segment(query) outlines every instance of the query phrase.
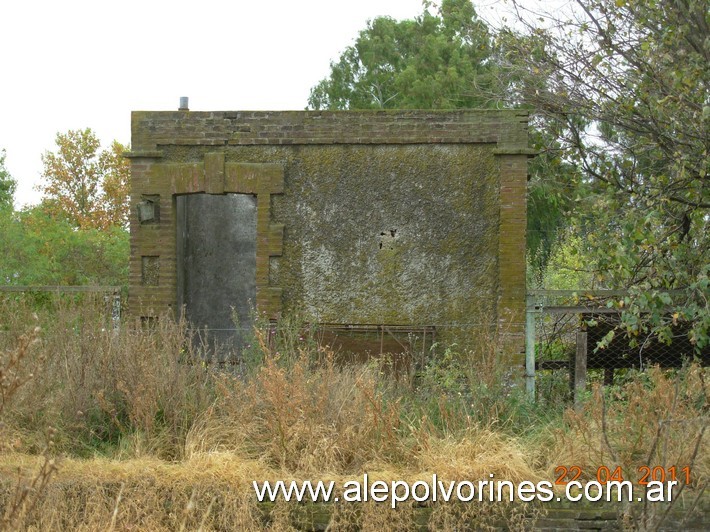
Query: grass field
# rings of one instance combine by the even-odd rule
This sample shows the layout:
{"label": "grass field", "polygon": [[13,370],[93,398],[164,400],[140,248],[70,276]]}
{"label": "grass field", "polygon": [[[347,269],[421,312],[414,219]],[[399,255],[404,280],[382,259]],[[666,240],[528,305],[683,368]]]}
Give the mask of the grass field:
{"label": "grass field", "polygon": [[[291,528],[302,509],[293,504],[258,505],[251,486],[252,480],[346,480],[367,473],[374,479],[415,481],[436,474],[443,480],[469,480],[489,477],[516,481],[558,478],[557,466],[579,466],[583,479],[594,479],[599,466],[620,467],[627,479],[637,481],[639,466],[691,467],[692,484],[684,487],[686,497],[702,493],[710,472],[710,457],[705,429],[708,423],[708,371],[694,366],[672,372],[656,370],[629,375],[623,384],[605,390],[594,388],[580,410],[568,408],[565,382],[534,403],[526,400],[521,386],[510,380],[494,338],[481,339],[478,346],[439,347],[416,375],[393,375],[384,359],[361,365],[340,365],[333,353],[291,320],[267,342],[266,329],[256,329],[247,365],[234,372],[206,363],[183,325],[164,318],[150,331],[125,324],[117,331],[111,327],[102,302],[85,297],[40,299],[16,294],[0,301],[0,381],[2,388],[0,443],[0,512],[3,527],[11,529],[142,530]],[[476,519],[477,526],[502,520],[512,528],[526,528],[522,518],[544,512],[544,505],[467,505],[450,503],[433,506],[429,523],[432,528],[460,528]],[[395,511],[379,504],[338,505],[328,517],[332,529],[409,529],[415,522],[412,504],[403,504]]]}

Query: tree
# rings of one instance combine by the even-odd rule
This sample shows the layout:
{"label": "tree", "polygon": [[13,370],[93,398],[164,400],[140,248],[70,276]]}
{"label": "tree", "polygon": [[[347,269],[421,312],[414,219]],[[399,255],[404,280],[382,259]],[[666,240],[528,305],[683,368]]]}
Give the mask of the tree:
{"label": "tree", "polygon": [[4,259],[0,263],[0,285],[79,285],[86,284],[109,285],[126,285],[128,280],[129,235],[123,228],[116,226],[105,229],[89,228],[77,231],[74,225],[47,212],[43,204],[16,212],[0,211],[0,253]]}
{"label": "tree", "polygon": [[[710,141],[710,69],[710,47],[707,2],[697,0],[576,0],[572,18],[564,19],[555,13],[543,16],[543,28],[529,24],[525,36],[509,32],[503,35],[510,78],[520,80],[516,87],[522,99],[560,127],[555,131],[562,161],[578,166],[583,176],[576,204],[575,228],[588,241],[597,278],[608,287],[629,287],[633,296],[618,304],[626,306],[624,327],[633,338],[653,330],[662,340],[669,341],[672,321],[685,318],[693,324],[689,337],[699,348],[708,344],[710,275],[710,187],[708,180]],[[682,295],[672,299],[669,290],[682,290]]]}
{"label": "tree", "polygon": [[[527,200],[527,241],[528,283],[531,287],[562,289],[562,286],[550,285],[545,282],[559,277],[549,275],[550,261],[560,246],[565,247],[569,233],[568,229],[575,204],[574,199],[579,190],[581,176],[578,169],[560,156],[560,145],[556,133],[559,125],[553,120],[545,120],[533,113],[530,131],[530,143],[539,154],[528,164],[529,178]],[[588,285],[579,285],[574,288],[593,288]]]}
{"label": "tree", "polygon": [[12,209],[13,205],[14,195],[17,184],[8,171],[5,166],[6,153],[4,149],[0,151],[0,210]]}
{"label": "tree", "polygon": [[114,140],[109,148],[100,154],[99,163],[103,176],[104,203],[103,208],[106,220],[112,225],[127,227],[129,222],[130,167],[130,163],[122,154],[127,151],[127,147]]}
{"label": "tree", "polygon": [[331,63],[331,75],[317,84],[311,91],[308,104],[313,109],[430,108],[448,109],[456,108],[494,107],[498,100],[490,95],[498,93],[493,85],[499,80],[494,74],[495,64],[492,58],[492,41],[486,24],[478,18],[470,0],[443,0],[435,16],[427,10],[434,4],[425,1],[425,11],[414,20],[396,21],[388,17],[379,17],[368,23],[366,29],[361,31],[354,45],[347,47],[337,63]]}
{"label": "tree", "polygon": [[[427,10],[434,5],[426,1],[424,13],[413,20],[397,21],[384,17],[374,19],[359,35],[354,45],[347,48],[337,63],[331,63],[331,74],[311,90],[309,106],[314,109],[424,108],[487,108],[500,106],[506,99],[510,104],[516,79],[503,75],[500,69],[500,48],[485,23],[478,18],[470,0],[444,0],[434,16]],[[576,173],[573,167],[560,161],[559,154],[549,148],[556,140],[544,127],[532,132],[533,147],[542,152],[531,164],[532,179],[528,200],[528,251],[534,277],[540,279],[558,234],[567,224],[565,212],[570,206]],[[557,178],[555,184],[551,183],[553,176]],[[512,105],[523,103],[518,99]]]}
{"label": "tree", "polygon": [[100,150],[100,142],[90,128],[82,130],[71,130],[64,134],[58,133],[56,137],[57,152],[47,152],[42,156],[44,184],[38,187],[45,197],[43,201],[48,212],[56,216],[63,216],[76,227],[105,229],[111,226],[126,226],[128,217],[129,164],[120,154],[127,149],[115,140],[108,150]]}

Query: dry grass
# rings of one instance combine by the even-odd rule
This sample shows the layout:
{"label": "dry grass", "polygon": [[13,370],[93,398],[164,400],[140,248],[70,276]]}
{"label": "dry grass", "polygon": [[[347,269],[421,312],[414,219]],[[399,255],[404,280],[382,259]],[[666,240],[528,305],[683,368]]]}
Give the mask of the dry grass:
{"label": "dry grass", "polygon": [[188,435],[186,444],[189,454],[216,451],[228,451],[259,459],[281,470],[306,474],[355,471],[370,462],[382,459],[393,461],[405,458],[408,452],[399,436],[399,406],[397,401],[387,401],[375,370],[371,368],[338,368],[327,352],[322,363],[313,366],[307,353],[303,352],[291,366],[280,365],[277,358],[268,353],[262,368],[249,380],[226,376],[217,377],[216,400]]}
{"label": "dry grass", "polygon": [[[146,331],[126,326],[115,332],[102,309],[103,302],[87,298],[78,303],[60,299],[38,311],[42,328],[40,334],[41,345],[26,362],[34,371],[33,383],[21,389],[5,414],[6,422],[21,432],[22,449],[32,452],[41,447],[44,441],[34,439],[32,435],[42,435],[47,425],[57,427],[56,445],[59,450],[81,455],[92,455],[105,449],[113,453],[119,445],[130,456],[145,454],[168,458],[179,458],[184,447],[184,438],[199,414],[205,411],[214,398],[210,368],[204,366],[188,338],[183,324],[162,319],[154,330]],[[28,306],[25,302],[9,300],[1,322],[7,330],[0,338],[8,349],[14,349],[21,340]]]}
{"label": "dry grass", "polygon": [[[27,514],[32,513],[39,501],[40,496],[46,488],[57,469],[54,460],[48,456],[54,441],[55,429],[49,428],[47,435],[47,445],[43,452],[43,460],[36,471],[27,476],[20,474],[17,482],[5,500],[0,512],[0,529],[9,529],[18,527],[24,520]],[[33,377],[31,365],[27,360],[31,358],[33,347],[38,344],[39,327],[35,326],[29,333],[19,336],[14,347],[0,352],[0,432],[6,428],[2,420],[24,385],[28,383]],[[3,445],[0,449],[7,446]]]}
{"label": "dry grass", "polygon": [[[672,480],[670,472],[674,467],[680,482],[674,489],[674,502],[680,501],[680,494],[687,495],[689,508],[700,502],[710,479],[710,443],[707,432],[710,421],[710,395],[706,384],[708,370],[694,365],[672,372],[653,368],[642,374],[633,375],[624,386],[605,390],[597,385],[580,413],[571,409],[566,412],[564,425],[555,431],[555,449],[559,450],[554,462],[548,459],[547,473],[552,476],[557,465],[575,465],[582,469],[581,480],[596,480],[598,468],[603,465],[613,471],[619,466],[624,479],[638,485],[641,480],[658,480],[663,482]],[[636,530],[656,530],[673,506],[644,505],[625,505],[624,520],[629,528]],[[690,471],[690,485],[685,484],[684,467]]]}
{"label": "dry grass", "polygon": [[[268,516],[259,508],[250,483],[254,479],[274,480],[295,478],[282,471],[273,469],[258,461],[243,459],[231,453],[211,453],[172,463],[154,458],[115,460],[96,458],[89,460],[65,459],[61,461],[58,474],[40,497],[36,506],[25,517],[25,527],[42,530],[58,529],[85,530],[177,530],[181,529],[230,530],[289,529],[293,522],[303,518],[300,505],[277,503],[273,512]],[[417,516],[411,504],[402,504],[395,510],[384,504],[334,504],[325,518],[333,530],[351,529],[372,530],[394,529],[409,530],[414,526]],[[454,523],[464,524],[475,518],[479,524],[484,520],[504,522],[511,518],[509,506],[490,504],[459,504],[454,502],[435,506],[430,515],[435,529],[452,529]],[[7,479],[19,468],[28,474],[40,465],[37,457],[14,453],[0,455],[0,474]],[[405,480],[412,483],[426,476],[388,469],[370,472],[371,480]],[[342,483],[353,477],[336,475],[324,478]],[[5,498],[12,487],[2,483],[0,495]],[[514,508],[513,515],[522,513],[523,508]]]}
{"label": "dry grass", "polygon": [[600,463],[612,468],[621,466],[627,479],[639,478],[638,468],[642,466],[683,466],[693,464],[697,481],[704,484],[710,471],[710,441],[702,436],[709,419],[710,396],[704,382],[708,372],[696,365],[671,373],[652,368],[644,374],[637,375],[624,386],[606,391],[597,385],[580,413],[570,409],[565,414],[565,426],[555,433],[558,440],[556,446],[561,452],[556,461],[579,465],[585,472],[594,472]]}
{"label": "dry grass", "polygon": [[[88,460],[65,459],[61,461],[59,474],[43,494],[38,505],[26,520],[26,524],[40,530],[156,530],[198,529],[204,520],[204,529],[233,529],[233,523],[242,522],[247,530],[259,528],[261,515],[257,515],[256,506],[246,490],[248,477],[263,474],[263,469],[256,463],[246,464],[235,459],[222,456],[179,463],[170,463],[154,458],[148,458],[116,461],[99,458]],[[37,466],[37,459],[24,455],[3,455],[0,470],[5,474],[18,467],[31,471]]]}
{"label": "dry grass", "polygon": [[[511,385],[492,340],[466,351],[447,350],[429,365],[416,383],[398,380],[375,364],[340,366],[326,347],[285,336],[275,343],[256,331],[259,364],[241,376],[204,364],[183,325],[162,319],[152,331],[126,326],[113,331],[102,312],[103,303],[55,301],[43,305],[9,298],[0,309],[0,350],[6,365],[22,349],[22,357],[9,370],[20,379],[2,413],[4,425],[0,430],[0,502],[6,509],[21,486],[36,476],[45,460],[57,458],[58,474],[25,507],[15,525],[22,529],[198,530],[261,529],[285,530],[309,518],[300,505],[278,503],[269,509],[268,520],[252,493],[252,480],[352,480],[367,472],[372,480],[429,480],[434,472],[442,480],[508,479],[512,481],[554,479],[556,465],[579,465],[589,479],[600,465],[620,466],[632,481],[638,465],[693,465],[694,493],[707,483],[710,465],[707,440],[701,437],[708,420],[707,371],[694,367],[672,374],[655,370],[629,379],[628,384],[605,393],[596,389],[582,412],[546,413],[521,400],[520,390]],[[428,521],[433,528],[461,529],[474,518],[480,526],[503,522],[510,528],[525,528],[524,517],[540,509],[529,506],[435,504]],[[335,505],[326,517],[332,529],[411,529],[419,518],[412,505],[402,504],[395,512],[380,504]],[[39,342],[28,348],[27,323],[34,323],[31,310],[39,313]],[[53,427],[52,447],[47,447],[47,429]]]}

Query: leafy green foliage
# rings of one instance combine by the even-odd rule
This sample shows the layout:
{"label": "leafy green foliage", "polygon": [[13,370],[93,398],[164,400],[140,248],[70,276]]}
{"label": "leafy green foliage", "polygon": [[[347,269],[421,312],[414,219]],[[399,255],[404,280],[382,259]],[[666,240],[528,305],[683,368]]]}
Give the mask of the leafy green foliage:
{"label": "leafy green foliage", "polygon": [[127,231],[119,227],[114,227],[104,230],[89,229],[77,230],[68,221],[51,216],[41,205],[21,212],[0,211],[0,255],[4,258],[0,263],[0,285],[79,285],[86,284],[109,285],[126,285],[128,278],[129,239]]}
{"label": "leafy green foliage", "polygon": [[4,258],[0,263],[0,285],[127,285],[128,275],[129,238],[126,230],[128,183],[128,165],[121,155],[126,148],[116,141],[106,150],[100,151],[99,141],[89,128],[57,135],[58,153],[47,153],[43,156],[45,184],[41,189],[46,195],[41,205],[17,212],[13,210],[12,200],[16,184],[4,167],[5,153],[0,151],[0,254]]}
{"label": "leafy green foliage", "polygon": [[593,273],[594,264],[590,262],[589,243],[575,231],[569,228],[558,233],[553,247],[546,260],[544,268],[538,269],[534,260],[528,260],[528,270],[534,270],[527,275],[531,280],[530,288],[540,288],[560,290],[577,290],[581,288],[595,289],[595,281]]}
{"label": "leafy green foliage", "polygon": [[[555,133],[558,126],[556,121],[534,117],[534,127],[530,130],[531,145],[538,151],[538,155],[529,163],[529,179],[527,201],[527,223],[528,281],[530,285],[552,289],[564,288],[555,284],[548,284],[551,258],[566,237],[571,214],[576,205],[574,199],[580,186],[581,176],[577,168],[562,158],[562,150]],[[572,287],[592,287],[585,284]]]}
{"label": "leafy green foliage", "polygon": [[8,171],[5,166],[6,153],[5,150],[0,150],[0,210],[4,210],[10,208],[12,208],[14,195],[17,184]]}
{"label": "leafy green foliage", "polygon": [[[504,34],[507,65],[521,98],[549,119],[563,125],[555,133],[563,159],[583,172],[572,222],[578,233],[589,242],[589,262],[595,266],[596,281],[611,288],[629,288],[633,295],[625,313],[625,329],[633,336],[653,330],[663,339],[672,320],[682,318],[694,324],[690,336],[699,348],[708,343],[708,302],[707,277],[710,264],[708,162],[710,143],[708,88],[710,84],[707,3],[700,1],[661,2],[640,0],[577,0],[576,18],[564,19],[552,13],[544,28],[529,26],[527,35]],[[669,290],[682,290],[670,299]]]}
{"label": "leafy green foliage", "polygon": [[478,19],[470,0],[444,0],[434,16],[426,8],[433,4],[425,3],[425,11],[414,20],[396,21],[387,17],[379,17],[368,23],[367,28],[361,31],[354,45],[348,47],[337,62],[331,63],[331,75],[319,83],[310,91],[309,106],[313,109],[437,108],[441,109],[487,107],[495,106],[498,100],[494,97],[498,80],[492,58],[493,48],[490,33],[484,22]]}

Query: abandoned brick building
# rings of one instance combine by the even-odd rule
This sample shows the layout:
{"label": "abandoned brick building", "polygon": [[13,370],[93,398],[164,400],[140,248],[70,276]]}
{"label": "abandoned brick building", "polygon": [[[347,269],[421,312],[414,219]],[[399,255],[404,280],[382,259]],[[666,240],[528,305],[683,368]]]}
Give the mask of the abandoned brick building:
{"label": "abandoned brick building", "polygon": [[255,311],[272,319],[296,311],[308,321],[336,329],[390,336],[401,346],[418,331],[444,340],[464,341],[483,328],[498,329],[515,354],[523,351],[525,300],[525,243],[527,160],[529,156],[527,114],[517,110],[399,111],[330,112],[310,111],[262,112],[136,112],[132,113],[131,192],[131,251],[129,302],[131,315],[149,322],[161,314],[182,312],[195,327],[205,328],[226,345],[250,328]]}

